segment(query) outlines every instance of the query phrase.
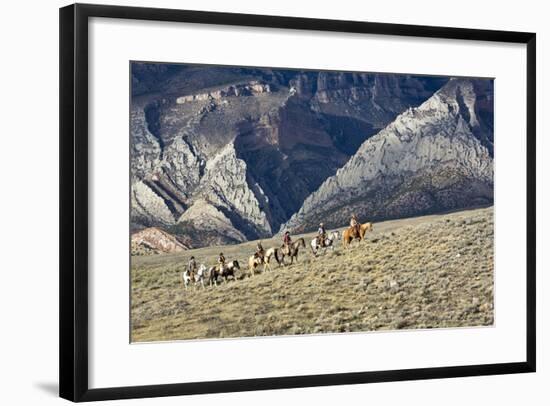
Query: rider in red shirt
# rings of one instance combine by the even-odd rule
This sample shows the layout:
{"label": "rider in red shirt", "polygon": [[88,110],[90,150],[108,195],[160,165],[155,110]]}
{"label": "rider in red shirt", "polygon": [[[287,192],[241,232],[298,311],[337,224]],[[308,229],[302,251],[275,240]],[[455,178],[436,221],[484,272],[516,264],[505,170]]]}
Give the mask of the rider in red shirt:
{"label": "rider in red shirt", "polygon": [[283,237],[283,243],[288,249],[291,243],[291,239],[289,231],[286,231]]}

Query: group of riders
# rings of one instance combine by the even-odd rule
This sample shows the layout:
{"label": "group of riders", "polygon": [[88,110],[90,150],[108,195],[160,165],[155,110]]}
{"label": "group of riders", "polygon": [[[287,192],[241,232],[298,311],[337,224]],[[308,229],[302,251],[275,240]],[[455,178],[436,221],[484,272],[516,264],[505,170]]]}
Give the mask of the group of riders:
{"label": "group of riders", "polygon": [[[327,233],[323,221],[319,225],[317,236],[317,245],[324,248],[327,237]],[[283,235],[283,244],[282,249],[290,250],[289,249],[292,243],[290,232],[286,231]],[[253,256],[263,261],[265,253],[265,251],[260,241],[256,245],[256,251]],[[197,270],[197,264],[194,256],[191,256],[188,263],[188,271],[194,275]],[[350,227],[355,230],[356,233],[359,234],[359,228],[360,224],[357,219],[357,215],[353,214],[350,221]],[[220,274],[222,273],[226,264],[226,260],[224,254],[220,253],[217,260]]]}

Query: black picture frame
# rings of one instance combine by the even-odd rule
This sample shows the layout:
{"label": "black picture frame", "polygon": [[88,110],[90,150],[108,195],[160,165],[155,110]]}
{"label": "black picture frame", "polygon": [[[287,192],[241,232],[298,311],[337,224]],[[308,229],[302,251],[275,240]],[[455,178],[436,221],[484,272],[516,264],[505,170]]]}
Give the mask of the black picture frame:
{"label": "black picture frame", "polygon": [[[60,396],[74,402],[227,392],[410,380],[533,372],[536,368],[536,176],[535,170],[536,104],[536,37],[534,33],[346,21],[274,16],[82,4],[73,4],[60,9],[60,263],[60,331],[60,372],[59,379]],[[526,76],[527,82],[527,217],[526,261],[527,313],[525,330],[526,348],[525,361],[521,362],[365,372],[343,373],[302,376],[285,376],[235,380],[89,389],[88,381],[88,174],[88,19],[92,17],[144,20],[319,31],[499,42],[526,44],[527,54]]]}

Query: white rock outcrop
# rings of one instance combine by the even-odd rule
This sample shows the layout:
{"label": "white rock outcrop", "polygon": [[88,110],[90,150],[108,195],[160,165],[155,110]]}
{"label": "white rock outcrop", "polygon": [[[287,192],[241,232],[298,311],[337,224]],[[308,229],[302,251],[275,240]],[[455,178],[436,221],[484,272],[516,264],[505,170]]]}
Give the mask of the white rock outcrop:
{"label": "white rock outcrop", "polygon": [[271,228],[265,213],[260,207],[260,203],[249,186],[247,180],[247,170],[246,163],[242,160],[237,158],[233,143],[229,143],[223,148],[211,159],[207,161],[204,175],[201,181],[201,190],[203,197],[214,205],[225,210],[229,213],[233,213],[238,220],[245,224],[238,224],[244,229],[251,226],[261,236],[271,235]]}
{"label": "white rock outcrop", "polygon": [[190,222],[197,229],[203,231],[216,233],[222,235],[226,238],[238,242],[243,242],[247,240],[245,235],[243,234],[233,226],[230,220],[218,209],[204,199],[199,199],[190,207],[186,210],[182,216],[178,219],[178,223]]}
{"label": "white rock outcrop", "polygon": [[265,93],[271,93],[271,88],[269,84],[265,84],[258,81],[252,81],[248,83],[232,85],[219,89],[206,92],[181,96],[176,99],[176,104],[183,104],[196,101],[204,101],[212,99],[215,100],[220,100],[226,97],[245,95],[250,95],[252,96]]}
{"label": "white rock outcrop", "polygon": [[132,182],[131,189],[131,206],[133,211],[132,216],[135,218],[142,218],[145,223],[156,223],[160,222],[169,225],[175,222],[174,216],[163,199],[159,196],[149,187],[141,181]]}
{"label": "white rock outcrop", "polygon": [[158,141],[152,133],[148,129],[143,108],[135,107],[130,111],[131,129],[131,140],[130,144],[132,149],[131,158],[132,176],[139,178],[143,177],[150,173],[154,172],[159,167],[160,163],[161,148]]}
{"label": "white rock outcrop", "polygon": [[[300,210],[280,229],[299,229],[319,212],[328,212],[352,201],[361,201],[361,197],[371,184],[382,177],[390,179],[398,177],[431,176],[439,171],[451,169],[465,177],[492,186],[493,178],[493,161],[488,151],[473,134],[473,127],[478,125],[475,109],[476,95],[471,81],[455,79],[451,81],[418,108],[411,108],[398,116],[394,122],[363,143],[354,156],[333,176],[329,178],[313,193],[304,202]],[[362,204],[367,207],[374,204],[365,198]],[[395,196],[385,201],[389,204],[400,196]]]}

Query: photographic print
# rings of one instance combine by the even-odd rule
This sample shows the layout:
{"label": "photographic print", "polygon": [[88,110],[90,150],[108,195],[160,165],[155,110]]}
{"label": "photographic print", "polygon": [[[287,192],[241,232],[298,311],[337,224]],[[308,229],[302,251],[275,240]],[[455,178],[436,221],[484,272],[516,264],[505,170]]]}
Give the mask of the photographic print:
{"label": "photographic print", "polygon": [[390,330],[493,326],[494,321],[493,296],[494,276],[493,231],[494,79],[399,73],[355,72],[144,62],[130,62],[130,306],[130,342],[363,332]]}

